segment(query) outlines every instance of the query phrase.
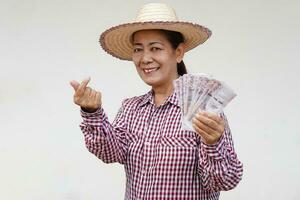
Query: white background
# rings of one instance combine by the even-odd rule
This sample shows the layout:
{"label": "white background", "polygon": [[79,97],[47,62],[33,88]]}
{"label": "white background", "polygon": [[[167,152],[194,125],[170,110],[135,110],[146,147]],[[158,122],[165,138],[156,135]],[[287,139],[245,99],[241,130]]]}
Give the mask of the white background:
{"label": "white background", "polygon": [[[84,145],[83,136],[79,128],[81,120],[78,107],[73,104],[73,91],[69,84],[71,79],[80,80],[91,75],[91,86],[103,93],[103,106],[112,122],[123,98],[142,94],[150,90],[139,78],[132,63],[115,59],[103,51],[98,42],[99,34],[109,27],[133,20],[138,9],[149,1],[97,0],[5,0],[0,0],[0,132],[0,200],[74,200],[123,199],[125,186],[123,166],[116,164],[105,165],[93,155],[88,152]],[[299,79],[300,25],[299,0],[223,0],[185,0],[183,1],[165,1],[174,7],[180,20],[197,22],[211,29],[214,35],[204,44],[186,54],[184,60],[190,72],[200,72],[212,74],[232,87],[238,95],[225,109],[232,130],[236,150],[240,159],[244,164],[244,178],[234,190],[221,193],[221,199],[227,200],[236,199],[250,200],[277,199],[300,199],[299,183],[300,175],[299,149],[300,145],[300,100]]]}

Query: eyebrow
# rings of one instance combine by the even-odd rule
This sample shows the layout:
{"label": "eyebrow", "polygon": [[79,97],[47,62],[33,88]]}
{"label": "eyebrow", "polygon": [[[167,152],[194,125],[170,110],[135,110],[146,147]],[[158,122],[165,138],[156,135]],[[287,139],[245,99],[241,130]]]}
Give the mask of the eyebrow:
{"label": "eyebrow", "polygon": [[[147,45],[150,46],[154,44],[157,44],[164,45],[160,42],[156,41],[155,42],[151,42]],[[142,47],[142,43],[135,43],[132,45],[141,45]]]}

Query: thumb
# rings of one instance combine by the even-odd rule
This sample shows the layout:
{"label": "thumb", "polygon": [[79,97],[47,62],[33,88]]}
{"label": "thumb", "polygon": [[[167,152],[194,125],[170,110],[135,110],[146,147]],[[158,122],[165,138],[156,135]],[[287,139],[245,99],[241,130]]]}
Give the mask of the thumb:
{"label": "thumb", "polygon": [[76,81],[75,80],[71,80],[73,81],[70,81],[70,84],[73,88],[75,92],[78,88],[80,84]]}

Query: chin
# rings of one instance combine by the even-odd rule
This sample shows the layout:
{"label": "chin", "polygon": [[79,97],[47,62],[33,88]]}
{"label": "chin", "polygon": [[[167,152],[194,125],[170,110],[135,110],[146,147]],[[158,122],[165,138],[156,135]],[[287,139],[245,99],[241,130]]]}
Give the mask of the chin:
{"label": "chin", "polygon": [[143,80],[146,84],[150,86],[154,86],[158,84],[157,81],[153,80],[151,80],[143,79]]}
{"label": "chin", "polygon": [[154,79],[151,80],[147,80],[143,79],[144,82],[148,85],[152,87],[157,87],[161,85],[162,85],[162,80],[152,80]]}

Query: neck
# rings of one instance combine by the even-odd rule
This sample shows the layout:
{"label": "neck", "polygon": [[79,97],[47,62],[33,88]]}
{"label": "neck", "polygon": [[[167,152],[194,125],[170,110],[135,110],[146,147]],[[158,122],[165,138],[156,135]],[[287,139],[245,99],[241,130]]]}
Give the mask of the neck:
{"label": "neck", "polygon": [[152,87],[152,88],[154,92],[154,102],[156,106],[159,106],[164,103],[164,102],[167,98],[169,96],[173,93],[174,89],[172,82],[171,84],[165,85],[167,86],[156,87]]}

